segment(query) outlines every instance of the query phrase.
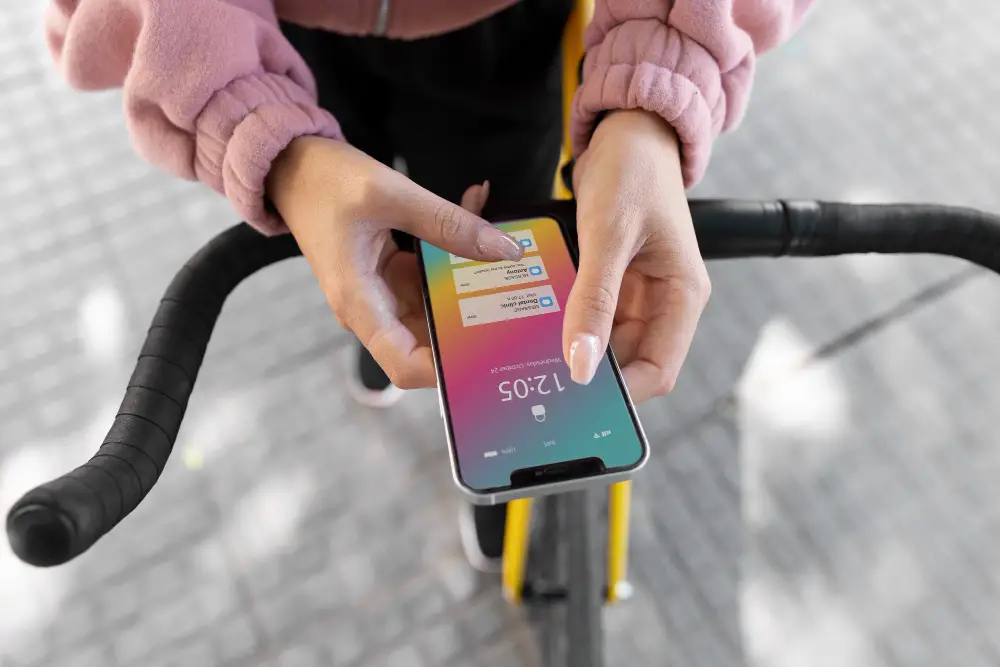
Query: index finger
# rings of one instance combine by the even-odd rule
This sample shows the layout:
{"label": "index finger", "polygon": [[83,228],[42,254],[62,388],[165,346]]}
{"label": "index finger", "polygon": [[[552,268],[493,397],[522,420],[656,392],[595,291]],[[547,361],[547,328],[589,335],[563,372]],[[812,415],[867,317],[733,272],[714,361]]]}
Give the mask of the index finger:
{"label": "index finger", "polygon": [[397,229],[428,242],[437,247],[464,258],[481,261],[520,260],[523,255],[523,249],[518,242],[492,225],[477,214],[450,202],[432,193],[406,178],[402,187],[395,188],[386,215],[386,220]]}

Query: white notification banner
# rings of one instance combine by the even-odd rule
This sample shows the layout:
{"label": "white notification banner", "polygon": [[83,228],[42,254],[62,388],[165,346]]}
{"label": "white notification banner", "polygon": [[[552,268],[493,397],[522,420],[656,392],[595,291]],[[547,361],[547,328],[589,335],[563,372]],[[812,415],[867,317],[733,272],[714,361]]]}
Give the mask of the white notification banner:
{"label": "white notification banner", "polygon": [[519,262],[505,261],[458,268],[452,271],[456,292],[460,294],[514,286],[535,282],[546,281],[548,277],[541,256],[526,257]]}
{"label": "white notification banner", "polygon": [[[521,230],[508,233],[520,244],[524,250],[524,254],[534,253],[538,251],[537,245],[535,239],[531,230]],[[451,264],[460,264],[476,261],[460,257],[449,253]]]}
{"label": "white notification banner", "polygon": [[462,319],[463,326],[467,327],[541,315],[548,313],[559,312],[560,308],[551,285],[541,285],[536,287],[460,299],[458,302]]}

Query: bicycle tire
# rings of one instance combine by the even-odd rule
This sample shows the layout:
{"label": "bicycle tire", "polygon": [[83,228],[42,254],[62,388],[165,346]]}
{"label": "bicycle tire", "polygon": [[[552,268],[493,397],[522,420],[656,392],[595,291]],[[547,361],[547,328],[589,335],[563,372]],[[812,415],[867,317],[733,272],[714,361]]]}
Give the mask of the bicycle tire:
{"label": "bicycle tire", "polygon": [[[537,539],[533,540],[529,554],[528,571],[531,575],[533,581],[543,585],[563,585],[561,562],[561,538],[559,508],[561,496],[555,495],[540,498],[536,500],[538,524]],[[566,642],[562,630],[565,611],[561,602],[537,605],[532,610],[531,618],[540,655],[540,662],[543,667],[552,667],[565,663]]]}
{"label": "bicycle tire", "polygon": [[603,604],[603,567],[599,555],[599,540],[601,520],[594,490],[585,490],[566,495],[561,505],[564,547],[566,552],[566,579],[567,589],[565,627],[565,636],[568,644],[566,654],[566,665],[574,667],[601,667],[604,663]]}
{"label": "bicycle tire", "polygon": [[540,498],[537,502],[539,526],[529,554],[529,571],[533,585],[542,588],[561,588],[567,593],[564,599],[541,604],[533,608],[530,617],[539,650],[540,662],[543,667],[600,667],[604,664],[603,619],[603,568],[599,548],[601,525],[596,494],[588,490]]}

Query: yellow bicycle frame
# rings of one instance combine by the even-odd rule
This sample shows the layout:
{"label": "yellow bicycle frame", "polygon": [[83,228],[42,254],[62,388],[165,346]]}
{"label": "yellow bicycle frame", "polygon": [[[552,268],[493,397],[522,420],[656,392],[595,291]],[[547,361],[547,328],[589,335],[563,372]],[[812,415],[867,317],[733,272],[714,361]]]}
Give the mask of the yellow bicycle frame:
{"label": "yellow bicycle frame", "polygon": [[[553,198],[558,199],[570,199],[572,195],[562,182],[561,171],[571,158],[570,118],[574,94],[579,85],[579,65],[584,53],[583,32],[593,15],[593,0],[576,0],[574,8],[566,27],[562,40],[563,94],[562,106],[563,142],[561,155],[553,185]],[[627,566],[631,489],[631,482],[625,481],[611,485],[609,500],[609,519],[607,565],[607,602],[612,604],[618,601],[625,590]],[[530,531],[532,499],[523,499],[509,502],[505,530],[502,576],[503,593],[507,600],[517,605],[522,599]]]}

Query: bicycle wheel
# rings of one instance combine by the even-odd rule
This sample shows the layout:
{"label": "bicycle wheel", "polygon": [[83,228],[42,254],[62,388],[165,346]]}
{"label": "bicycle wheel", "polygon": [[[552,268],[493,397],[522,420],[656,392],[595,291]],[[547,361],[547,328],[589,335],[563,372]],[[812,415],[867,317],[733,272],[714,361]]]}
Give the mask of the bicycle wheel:
{"label": "bicycle wheel", "polygon": [[575,667],[599,667],[604,664],[603,656],[604,646],[602,615],[604,598],[603,591],[603,570],[598,537],[600,530],[600,519],[594,491],[581,491],[566,496],[561,506],[563,517],[563,538],[566,554],[566,583],[567,589],[565,631],[568,644],[566,664]]}
{"label": "bicycle wheel", "polygon": [[532,611],[532,623],[536,634],[543,667],[600,667],[604,664],[602,615],[603,601],[603,570],[599,546],[600,520],[595,492],[582,491],[543,498],[538,501],[538,517],[540,524],[529,555],[532,595],[539,603]]}

